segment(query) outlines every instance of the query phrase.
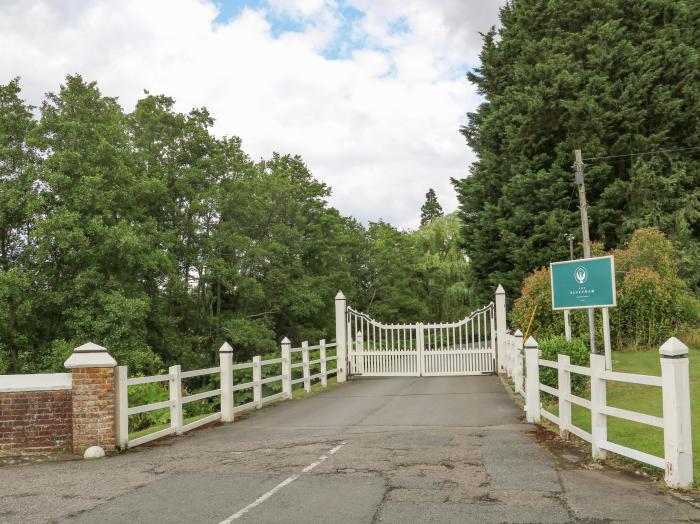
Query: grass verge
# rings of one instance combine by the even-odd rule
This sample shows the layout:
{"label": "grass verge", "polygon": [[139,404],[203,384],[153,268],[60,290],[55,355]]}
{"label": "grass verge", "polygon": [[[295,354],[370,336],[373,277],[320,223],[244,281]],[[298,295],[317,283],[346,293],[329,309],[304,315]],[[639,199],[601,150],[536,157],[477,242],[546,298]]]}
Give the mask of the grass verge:
{"label": "grass verge", "polygon": [[292,397],[294,400],[307,398],[316,394],[322,391],[324,391],[336,386],[337,382],[335,376],[328,378],[326,389],[322,387],[320,381],[318,381],[311,385],[311,389],[308,393],[301,387],[293,390]]}
{"label": "grass verge", "polygon": [[[129,440],[133,440],[135,439],[170,427],[170,422],[167,423],[154,425],[139,431],[131,432],[129,434]],[[194,416],[183,419],[183,425],[191,423],[211,415],[207,413],[208,414],[201,414]]]}
{"label": "grass verge", "polygon": [[[608,440],[632,448],[663,458],[664,453],[662,429],[613,417],[608,417]],[[661,389],[657,387],[607,381],[607,405],[662,417],[662,398]],[[691,428],[693,440],[694,475],[695,486],[700,486],[700,344],[694,344],[689,353],[691,401]],[[660,366],[660,357],[658,351],[613,352],[613,371],[660,376]],[[572,404],[572,421],[574,425],[590,432],[590,411]],[[646,465],[644,469],[660,471]],[[556,403],[550,409],[557,413]]]}

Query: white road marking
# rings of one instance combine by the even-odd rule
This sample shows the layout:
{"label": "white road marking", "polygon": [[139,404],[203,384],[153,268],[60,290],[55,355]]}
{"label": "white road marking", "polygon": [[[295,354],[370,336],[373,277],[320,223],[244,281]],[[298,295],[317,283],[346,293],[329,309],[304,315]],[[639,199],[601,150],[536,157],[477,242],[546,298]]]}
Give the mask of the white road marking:
{"label": "white road marking", "polygon": [[292,475],[261,496],[250,504],[219,523],[220,524],[231,524],[232,521],[238,519],[249,511],[262,503],[283,488],[299,478],[304,473],[306,473],[312,470],[334,454],[346,444],[346,442],[342,442],[330,450],[329,450],[327,454],[323,455],[317,460],[304,468],[300,473]]}

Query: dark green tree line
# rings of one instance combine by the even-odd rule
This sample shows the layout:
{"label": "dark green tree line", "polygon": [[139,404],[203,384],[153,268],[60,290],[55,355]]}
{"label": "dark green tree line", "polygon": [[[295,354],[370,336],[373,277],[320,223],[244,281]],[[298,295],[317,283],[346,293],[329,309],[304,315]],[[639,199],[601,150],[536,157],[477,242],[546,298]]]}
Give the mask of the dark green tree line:
{"label": "dark green tree line", "polygon": [[459,196],[463,238],[480,298],[501,282],[512,296],[518,293],[521,281],[533,269],[567,257],[566,233],[577,234],[580,243],[580,223],[573,181],[573,149],[582,149],[584,158],[605,157],[587,160],[586,175],[592,239],[602,242],[607,250],[621,245],[637,228],[655,226],[664,230],[680,249],[682,275],[697,292],[700,283],[700,149],[625,157],[634,152],[700,147],[700,3],[680,1],[585,0],[577,3],[560,0],[515,1],[508,2],[500,14],[500,27],[485,34],[480,66],[467,76],[485,99],[462,132],[478,157],[469,177],[454,183]]}

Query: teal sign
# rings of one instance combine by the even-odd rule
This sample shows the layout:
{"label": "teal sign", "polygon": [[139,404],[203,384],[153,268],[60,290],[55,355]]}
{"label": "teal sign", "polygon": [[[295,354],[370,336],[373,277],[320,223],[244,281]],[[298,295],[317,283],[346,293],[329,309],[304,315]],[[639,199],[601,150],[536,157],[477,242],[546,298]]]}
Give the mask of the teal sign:
{"label": "teal sign", "polygon": [[553,310],[601,307],[616,307],[616,294],[614,264],[614,257],[608,256],[595,258],[583,259],[561,262],[550,263],[552,297]]}

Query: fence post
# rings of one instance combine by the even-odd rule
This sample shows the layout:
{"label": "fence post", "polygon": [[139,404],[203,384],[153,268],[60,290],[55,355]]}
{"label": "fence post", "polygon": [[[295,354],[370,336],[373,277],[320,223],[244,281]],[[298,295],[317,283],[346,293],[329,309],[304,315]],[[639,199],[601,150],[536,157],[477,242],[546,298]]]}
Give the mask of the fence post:
{"label": "fence post", "polygon": [[424,370],[424,353],[425,349],[424,330],[424,323],[418,323],[417,328],[417,335],[416,339],[417,347],[417,370],[418,376],[423,376]]}
{"label": "fence post", "polygon": [[558,373],[559,413],[559,423],[560,435],[564,438],[568,438],[571,425],[571,404],[569,399],[571,394],[571,373],[569,369],[570,363],[570,356],[566,355],[558,354]]}
{"label": "fence post", "polygon": [[590,354],[590,360],[591,382],[590,381],[591,397],[591,433],[592,457],[595,459],[601,459],[605,458],[606,454],[605,450],[600,446],[607,441],[607,416],[601,413],[606,404],[606,381],[601,377],[601,373],[605,372],[605,356],[598,354]]}
{"label": "fence post", "polygon": [[[497,353],[497,349],[498,345],[497,341],[498,339],[496,331],[495,310],[495,306],[490,312],[489,318],[490,322],[490,330],[491,334],[490,339],[491,348],[494,352],[494,357]],[[505,353],[506,356],[503,358],[507,359],[507,347]],[[496,367],[494,370],[496,373],[498,370]]]}
{"label": "fence post", "polygon": [[505,339],[505,370],[508,377],[512,377],[512,338],[508,332],[506,332]]}
{"label": "fence post", "polygon": [[496,337],[497,347],[497,372],[501,372],[505,371],[505,349],[506,327],[506,297],[504,288],[500,284],[496,290],[495,299],[496,319],[497,339]]}
{"label": "fence post", "polygon": [[570,310],[566,309],[564,311],[564,320],[565,338],[568,342],[572,340],[572,335],[570,321]]}
{"label": "fence post", "polygon": [[220,363],[220,398],[221,422],[233,422],[234,418],[233,385],[233,349],[228,342],[224,342],[219,351]]}
{"label": "fence post", "polygon": [[171,426],[177,435],[182,434],[183,419],[182,412],[181,374],[181,365],[170,366],[168,371],[170,375],[169,384],[170,408],[170,414]]}
{"label": "fence post", "polygon": [[363,335],[362,331],[358,331],[356,335],[356,340],[355,359],[354,363],[355,371],[361,375],[364,374],[364,344]]}
{"label": "fence post", "polygon": [[292,379],[291,356],[291,341],[286,337],[281,341],[282,365],[282,387],[287,399],[292,399]]}
{"label": "fence post", "polygon": [[611,340],[610,325],[609,308],[605,307],[602,310],[603,336],[604,348],[604,353],[606,360],[606,370],[612,370],[612,355]]}
{"label": "fence post", "polygon": [[327,377],[326,344],[325,339],[321,339],[319,345],[320,343],[319,356],[320,362],[321,384],[323,388],[327,387]]}
{"label": "fence post", "polygon": [[531,335],[525,343],[526,390],[526,420],[531,423],[539,423],[541,415],[540,413],[539,364],[539,346],[536,340]]}
{"label": "fence post", "polygon": [[509,375],[512,379],[515,371],[515,362],[517,354],[516,338],[514,334],[508,336],[510,342],[509,349],[509,356],[508,360],[509,364]]}
{"label": "fence post", "polygon": [[256,405],[257,410],[258,409],[262,408],[262,386],[261,382],[262,378],[261,356],[253,356],[253,383],[254,381],[253,390],[253,401]]}
{"label": "fence post", "polygon": [[692,487],[693,477],[692,442],[688,347],[675,337],[671,337],[660,347],[662,384],[665,463],[665,481],[670,487],[683,488]]}
{"label": "fence post", "polygon": [[309,356],[308,341],[302,341],[302,360],[303,382],[303,387],[306,392],[310,392],[310,375]]}
{"label": "fence post", "polygon": [[347,305],[345,296],[340,290],[335,298],[336,339],[337,346],[336,351],[337,358],[336,362],[337,370],[336,378],[338,383],[346,382],[347,378],[347,336],[346,309]]}
{"label": "fence post", "polygon": [[128,443],[128,384],[127,386],[128,371],[127,366],[117,366],[117,393],[116,398],[117,410],[116,408],[117,418],[116,430],[117,436],[117,446],[123,450],[127,449]]}
{"label": "fence post", "polygon": [[514,364],[513,379],[516,393],[524,394],[523,379],[523,362],[521,357],[523,346],[523,333],[518,329],[514,335]]}

